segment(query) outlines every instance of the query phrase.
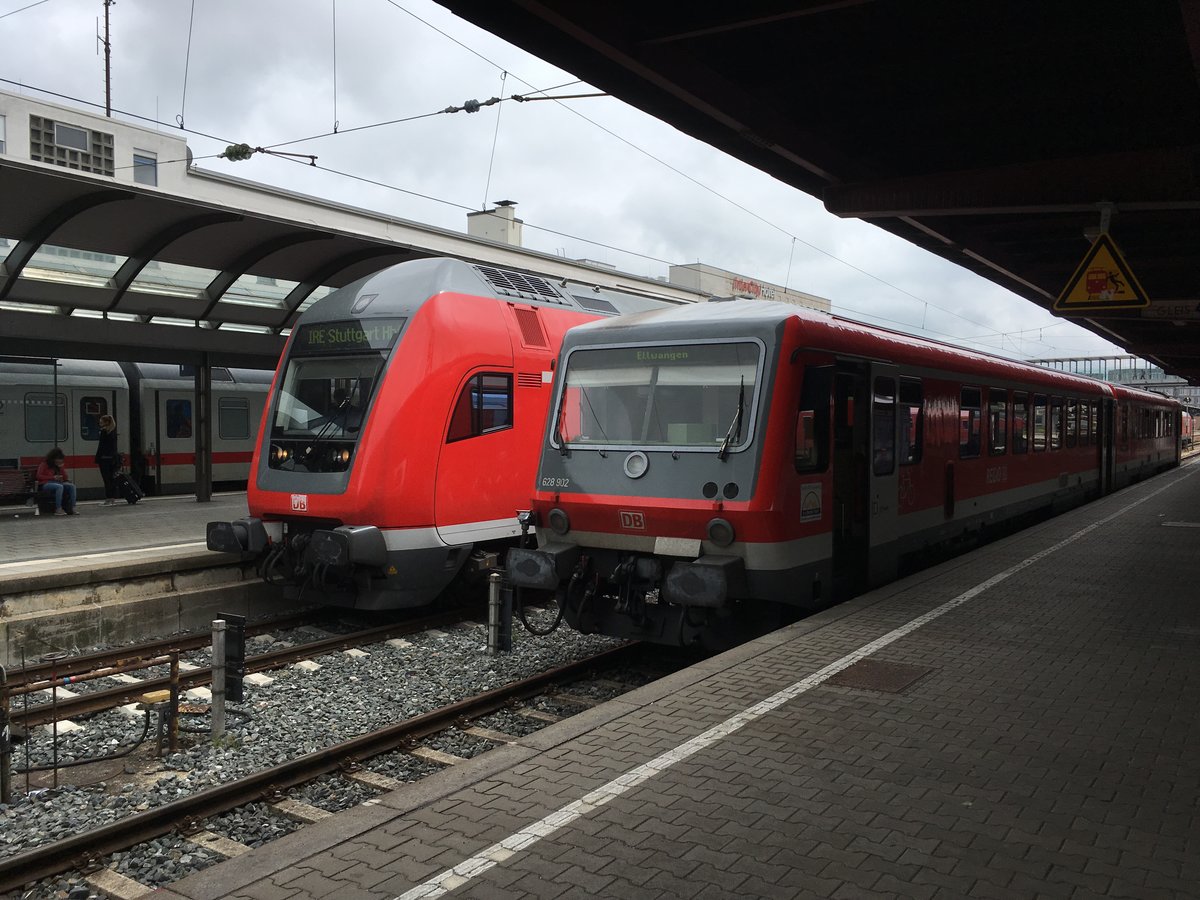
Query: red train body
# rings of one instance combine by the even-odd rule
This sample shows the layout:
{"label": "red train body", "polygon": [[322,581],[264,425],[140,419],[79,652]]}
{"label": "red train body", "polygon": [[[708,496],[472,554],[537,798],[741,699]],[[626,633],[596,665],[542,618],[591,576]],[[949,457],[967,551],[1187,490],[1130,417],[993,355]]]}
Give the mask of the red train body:
{"label": "red train body", "polygon": [[666,300],[566,282],[446,258],[403,263],[336,291],[302,314],[293,332],[270,391],[248,484],[249,519],[209,524],[209,549],[260,553],[263,577],[306,601],[377,610],[430,604],[459,574],[496,564],[492,553],[519,534],[514,518],[526,501],[549,397],[551,372],[562,334],[570,327],[599,317],[666,305]]}
{"label": "red train body", "polygon": [[732,301],[654,312],[572,329],[564,342],[531,510],[539,546],[510,551],[507,573],[518,588],[556,590],[568,622],[578,629],[671,644],[725,646],[897,577],[902,562],[983,530],[1069,507],[1179,463],[1180,407],[1164,397],[951,347],[775,303]]}

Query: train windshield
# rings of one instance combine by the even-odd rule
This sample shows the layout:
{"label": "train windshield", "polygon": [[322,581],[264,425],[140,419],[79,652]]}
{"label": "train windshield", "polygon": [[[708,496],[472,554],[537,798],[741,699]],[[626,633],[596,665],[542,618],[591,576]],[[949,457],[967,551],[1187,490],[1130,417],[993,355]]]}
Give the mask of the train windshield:
{"label": "train windshield", "polygon": [[347,469],[364,422],[365,414],[392,344],[402,328],[404,319],[379,319],[366,324],[353,322],[308,324],[298,329],[275,401],[268,458],[270,468],[294,471],[335,472]]}
{"label": "train windshield", "polygon": [[725,342],[586,349],[576,349],[567,357],[563,391],[552,438],[555,447],[572,446],[637,447],[654,445],[667,447],[709,449],[723,454],[747,445],[751,437],[762,350],[757,342]]}

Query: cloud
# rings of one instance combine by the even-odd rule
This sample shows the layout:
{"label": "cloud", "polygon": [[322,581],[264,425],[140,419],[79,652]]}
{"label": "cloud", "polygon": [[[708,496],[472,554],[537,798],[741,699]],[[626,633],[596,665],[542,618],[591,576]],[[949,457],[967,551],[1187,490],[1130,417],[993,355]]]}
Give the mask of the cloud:
{"label": "cloud", "polygon": [[[182,115],[193,154],[209,169],[449,229],[465,230],[465,212],[500,199],[517,200],[529,248],[610,263],[638,275],[664,276],[670,263],[701,262],[830,298],[837,313],[1013,355],[1054,356],[1120,352],[1097,337],[1034,306],[989,281],[864,222],[829,216],[820,202],[612,98],[501,103],[476,113],[434,114],[447,107],[566,84],[575,78],[462,20],[428,0],[365,0],[337,5],[335,41],[333,4],[324,0],[208,0],[195,4],[160,0],[112,6],[113,104],[116,109],[172,124]],[[104,101],[103,56],[95,54],[98,4],[93,0],[55,0],[0,20],[0,77],[100,104]],[[318,155],[320,166],[361,180],[261,155],[237,164],[206,158],[233,141],[265,146],[333,132],[336,122],[339,134],[291,143],[284,149]],[[571,84],[553,94],[591,92],[590,85]],[[412,121],[359,130],[363,126],[413,117]],[[0,15],[14,8],[13,0],[0,0]]]}

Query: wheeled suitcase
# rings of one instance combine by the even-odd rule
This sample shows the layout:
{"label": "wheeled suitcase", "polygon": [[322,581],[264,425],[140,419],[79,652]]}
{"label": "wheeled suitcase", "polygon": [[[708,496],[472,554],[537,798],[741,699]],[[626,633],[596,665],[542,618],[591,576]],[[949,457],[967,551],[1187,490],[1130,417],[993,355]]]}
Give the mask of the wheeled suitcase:
{"label": "wheeled suitcase", "polygon": [[132,479],[129,475],[123,472],[118,472],[114,474],[114,480],[115,486],[120,495],[130,504],[135,504],[144,497],[144,492]]}

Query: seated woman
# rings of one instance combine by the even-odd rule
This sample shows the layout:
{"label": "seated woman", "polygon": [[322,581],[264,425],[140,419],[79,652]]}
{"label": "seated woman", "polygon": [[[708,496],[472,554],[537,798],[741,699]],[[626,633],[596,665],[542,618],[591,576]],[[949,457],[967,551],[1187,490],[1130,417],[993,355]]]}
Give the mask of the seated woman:
{"label": "seated woman", "polygon": [[76,515],[76,487],[70,480],[69,473],[65,466],[65,455],[61,448],[55,447],[47,453],[43,462],[39,464],[36,474],[36,479],[39,491],[43,490],[53,494],[55,501],[55,515]]}

